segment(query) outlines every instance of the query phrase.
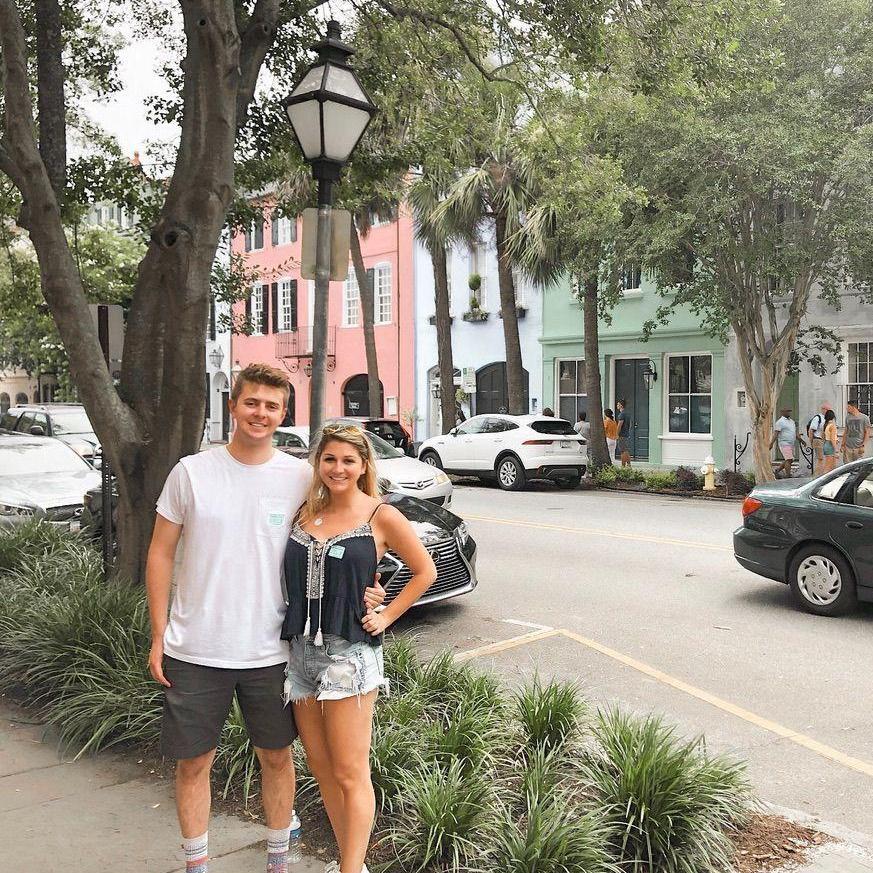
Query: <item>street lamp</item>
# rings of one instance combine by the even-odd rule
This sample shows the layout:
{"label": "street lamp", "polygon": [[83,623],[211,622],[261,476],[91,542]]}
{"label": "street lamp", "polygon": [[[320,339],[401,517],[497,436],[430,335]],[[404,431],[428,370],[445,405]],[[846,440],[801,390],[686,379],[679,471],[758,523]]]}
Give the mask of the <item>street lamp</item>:
{"label": "street lamp", "polygon": [[216,347],[208,356],[210,362],[215,369],[220,369],[224,357],[224,353],[220,347]]}
{"label": "street lamp", "polygon": [[649,359],[645,368],[642,372],[643,379],[647,390],[651,390],[654,386],[654,384],[657,380],[657,372],[655,362],[651,359]]}
{"label": "street lamp", "polygon": [[299,146],[318,184],[318,208],[314,305],[313,309],[312,370],[314,374],[310,388],[310,433],[319,428],[323,416],[327,338],[327,306],[330,275],[331,213],[333,186],[377,111],[348,62],[355,50],[342,41],[339,22],[332,20],[328,23],[326,38],[312,46],[318,54],[318,60],[308,68],[281,105],[290,123]]}
{"label": "street lamp", "polygon": [[441,399],[442,392],[440,383],[435,382],[431,384],[431,393],[433,398],[438,400]]}
{"label": "street lamp", "polygon": [[243,369],[240,364],[238,360],[236,360],[230,372],[231,378],[231,384],[234,385],[236,381]]}

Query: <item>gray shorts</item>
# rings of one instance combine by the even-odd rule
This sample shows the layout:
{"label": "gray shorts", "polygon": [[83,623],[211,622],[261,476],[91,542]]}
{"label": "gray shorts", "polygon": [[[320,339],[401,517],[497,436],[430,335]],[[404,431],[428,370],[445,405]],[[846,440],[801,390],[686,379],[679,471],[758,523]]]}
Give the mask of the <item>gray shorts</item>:
{"label": "gray shorts", "polygon": [[224,669],[189,663],[165,655],[163,663],[164,674],[171,684],[170,688],[165,687],[161,741],[162,755],[177,759],[194,758],[216,748],[220,735],[236,694],[252,744],[262,749],[280,749],[290,745],[298,734],[291,709],[285,706],[282,697],[285,663],[260,668],[244,669]]}
{"label": "gray shorts", "polygon": [[320,701],[329,700],[339,700],[368,693],[378,688],[383,688],[387,694],[390,682],[385,678],[382,647],[363,642],[351,643],[336,635],[324,634],[324,646],[316,647],[310,637],[296,636],[291,639],[285,691],[286,700],[293,702],[313,697]]}

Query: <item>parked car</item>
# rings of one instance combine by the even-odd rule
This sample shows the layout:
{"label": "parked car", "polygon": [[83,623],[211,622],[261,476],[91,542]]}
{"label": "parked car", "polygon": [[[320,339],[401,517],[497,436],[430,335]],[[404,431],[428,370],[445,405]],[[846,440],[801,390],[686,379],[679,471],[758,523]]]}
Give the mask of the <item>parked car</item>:
{"label": "parked car", "polygon": [[369,432],[379,437],[405,454],[414,457],[412,436],[400,422],[393,419],[343,416],[341,420],[353,422]]}
{"label": "parked car", "polygon": [[[424,499],[447,509],[451,507],[453,486],[448,476],[442,470],[436,470],[414,458],[407,457],[403,452],[369,430],[368,435],[377,459],[377,475],[383,480],[384,490],[397,492]],[[309,457],[309,429],[298,427],[280,428],[274,433],[274,444],[282,451],[304,459]],[[329,419],[325,424],[343,422],[361,425],[359,419]]]}
{"label": "parked car", "polygon": [[1,433],[0,438],[0,526],[10,527],[38,517],[72,530],[79,530],[85,491],[100,483],[101,475],[66,444],[56,439],[26,434]]}
{"label": "parked car", "polygon": [[751,572],[789,585],[795,599],[805,610],[820,615],[836,615],[852,609],[858,600],[873,602],[873,460],[865,459],[846,465],[813,480],[783,480],[756,486],[743,502],[743,525],[733,533],[735,559]]}
{"label": "parked car", "polygon": [[504,414],[483,414],[472,417],[446,434],[423,441],[418,456],[425,463],[450,473],[476,476],[484,480],[496,479],[499,486],[505,490],[521,490],[530,479],[550,479],[563,488],[576,488],[587,468],[588,460],[586,441],[574,431],[570,421],[539,415],[512,416]]}
{"label": "parked car", "polygon": [[21,433],[37,436],[49,436],[62,440],[93,466],[100,467],[101,449],[99,440],[94,431],[83,406],[79,404],[65,403],[48,403],[46,404],[20,404],[12,407],[0,418],[0,429],[12,432]]}

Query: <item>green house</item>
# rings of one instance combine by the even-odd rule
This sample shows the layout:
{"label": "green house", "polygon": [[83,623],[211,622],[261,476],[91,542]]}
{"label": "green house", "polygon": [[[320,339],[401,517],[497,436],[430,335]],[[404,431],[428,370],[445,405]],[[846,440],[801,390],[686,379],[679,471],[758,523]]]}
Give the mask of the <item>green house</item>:
{"label": "green house", "polygon": [[[720,469],[733,465],[732,447],[726,444],[725,346],[702,331],[698,318],[689,311],[674,312],[668,325],[658,327],[646,343],[641,338],[643,325],[653,317],[664,301],[650,281],[637,270],[630,269],[625,272],[623,297],[613,311],[610,325],[600,321],[599,352],[604,406],[614,409],[617,400],[624,399],[631,426],[629,441],[634,464],[673,467],[681,465],[698,466],[711,454]],[[575,421],[587,407],[584,379],[583,314],[581,304],[571,293],[567,279],[544,291],[542,336],[543,376],[543,406],[551,405],[560,416]]]}

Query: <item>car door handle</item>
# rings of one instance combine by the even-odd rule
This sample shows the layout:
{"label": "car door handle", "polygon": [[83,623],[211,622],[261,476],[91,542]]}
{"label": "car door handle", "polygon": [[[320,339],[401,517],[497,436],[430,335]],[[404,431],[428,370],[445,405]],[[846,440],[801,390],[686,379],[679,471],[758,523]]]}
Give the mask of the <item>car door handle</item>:
{"label": "car door handle", "polygon": [[496,439],[495,438],[494,443],[501,443],[504,441],[501,439]]}
{"label": "car door handle", "polygon": [[846,527],[850,529],[857,530],[863,529],[864,525],[862,523],[854,521],[850,521],[846,523]]}

